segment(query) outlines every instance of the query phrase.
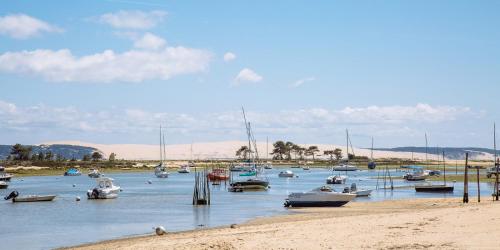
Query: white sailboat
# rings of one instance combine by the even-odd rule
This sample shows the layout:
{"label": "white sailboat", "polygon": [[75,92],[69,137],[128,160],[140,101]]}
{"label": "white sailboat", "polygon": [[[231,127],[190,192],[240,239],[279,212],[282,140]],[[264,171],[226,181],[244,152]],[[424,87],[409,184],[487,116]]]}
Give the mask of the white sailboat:
{"label": "white sailboat", "polygon": [[166,159],[165,144],[165,140],[163,132],[162,134],[162,129],[160,125],[160,164],[155,167],[155,169],[154,173],[156,177],[161,178],[168,178],[169,174],[167,170],[164,161],[165,157]]}

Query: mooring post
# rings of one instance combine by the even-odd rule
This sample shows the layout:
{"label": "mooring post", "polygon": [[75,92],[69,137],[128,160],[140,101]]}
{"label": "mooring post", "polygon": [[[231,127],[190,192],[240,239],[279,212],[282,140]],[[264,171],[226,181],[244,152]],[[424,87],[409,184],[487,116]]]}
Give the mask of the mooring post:
{"label": "mooring post", "polygon": [[464,186],[463,199],[463,203],[468,203],[469,199],[468,198],[468,152],[466,152],[465,164],[464,173]]}
{"label": "mooring post", "polygon": [[478,192],[477,190],[478,194],[478,204],[480,201],[480,178],[479,171],[480,167],[478,166],[476,166],[477,174],[477,186]]}

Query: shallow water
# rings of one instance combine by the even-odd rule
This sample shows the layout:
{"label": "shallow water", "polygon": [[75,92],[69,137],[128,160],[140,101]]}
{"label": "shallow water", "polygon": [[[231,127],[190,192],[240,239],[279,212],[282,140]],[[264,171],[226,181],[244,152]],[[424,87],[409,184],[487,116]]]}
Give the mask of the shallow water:
{"label": "shallow water", "polygon": [[[86,190],[94,186],[94,180],[85,175],[73,177],[55,176],[14,178],[7,190],[0,190],[2,198],[15,189],[21,194],[58,194],[54,202],[24,203],[13,203],[9,201],[0,201],[0,240],[2,249],[48,249],[57,247],[68,246],[140,234],[152,233],[154,226],[162,225],[169,231],[176,231],[240,223],[256,217],[288,213],[282,204],[288,193],[306,191],[322,185],[331,173],[328,169],[312,169],[308,171],[295,168],[290,169],[300,176],[296,178],[279,178],[278,173],[287,168],[276,168],[272,170],[266,170],[271,187],[268,191],[236,193],[227,192],[224,183],[220,186],[212,186],[212,206],[191,206],[194,178],[194,174],[184,174],[172,173],[168,179],[156,179],[152,172],[136,173],[109,174],[123,190],[116,200],[86,200]],[[462,197],[463,183],[455,183],[455,191],[451,194],[439,194],[417,193],[411,188],[388,190],[374,190],[370,198],[358,198],[358,201],[375,201],[393,199],[432,197]],[[358,171],[348,173],[348,185],[355,181],[359,188],[376,188],[378,171]],[[491,199],[492,184],[481,183],[481,194],[484,199]],[[477,191],[475,182],[469,185],[469,194],[474,197]],[[394,186],[415,185],[402,180],[394,180]],[[391,171],[392,176],[402,176],[405,172]],[[336,190],[341,191],[343,185],[334,185]],[[78,202],[74,201],[76,196],[83,198]],[[449,174],[447,180],[453,180],[453,175]],[[383,188],[383,182],[379,181],[378,186]],[[153,184],[146,184],[149,179]]]}

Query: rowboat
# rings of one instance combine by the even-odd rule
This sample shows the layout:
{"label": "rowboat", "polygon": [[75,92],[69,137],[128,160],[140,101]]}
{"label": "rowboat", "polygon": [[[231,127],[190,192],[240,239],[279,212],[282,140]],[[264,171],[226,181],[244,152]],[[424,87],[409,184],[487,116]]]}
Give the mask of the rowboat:
{"label": "rowboat", "polygon": [[12,199],[12,202],[36,202],[51,201],[55,199],[56,195],[31,195],[19,196],[19,194],[17,191],[13,191],[7,196],[3,198],[6,200]]}

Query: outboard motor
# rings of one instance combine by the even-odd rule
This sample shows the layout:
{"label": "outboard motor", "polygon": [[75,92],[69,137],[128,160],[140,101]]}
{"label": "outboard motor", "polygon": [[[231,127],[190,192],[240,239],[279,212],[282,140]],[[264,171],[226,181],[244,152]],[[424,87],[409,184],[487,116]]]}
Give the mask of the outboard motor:
{"label": "outboard motor", "polygon": [[13,191],[7,196],[3,198],[6,200],[7,200],[15,198],[19,196],[19,193],[17,191]]}

